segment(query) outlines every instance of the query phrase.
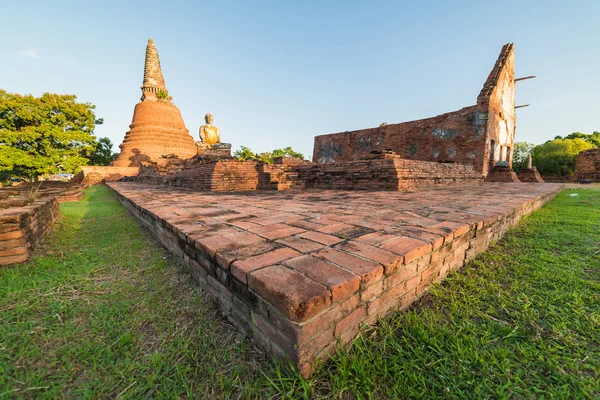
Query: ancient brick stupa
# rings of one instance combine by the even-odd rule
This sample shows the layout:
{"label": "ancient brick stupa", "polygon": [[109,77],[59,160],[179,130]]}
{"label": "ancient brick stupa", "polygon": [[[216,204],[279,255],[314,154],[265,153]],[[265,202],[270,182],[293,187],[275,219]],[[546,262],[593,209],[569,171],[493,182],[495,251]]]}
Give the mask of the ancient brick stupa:
{"label": "ancient brick stupa", "polygon": [[156,161],[161,158],[176,156],[181,159],[191,158],[196,155],[196,147],[193,139],[186,127],[179,110],[172,102],[166,88],[157,51],[153,42],[150,38],[147,45],[145,59],[144,76],[141,101],[136,105],[131,125],[120,147],[121,151],[117,158],[112,165],[122,167],[132,167],[139,166],[142,161]]}

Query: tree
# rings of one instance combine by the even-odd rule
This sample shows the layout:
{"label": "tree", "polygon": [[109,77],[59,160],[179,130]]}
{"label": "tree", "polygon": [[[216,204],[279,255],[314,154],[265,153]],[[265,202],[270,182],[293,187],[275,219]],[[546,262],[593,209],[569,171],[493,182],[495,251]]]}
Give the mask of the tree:
{"label": "tree", "polygon": [[573,139],[556,139],[537,146],[532,151],[533,163],[542,175],[549,175],[563,176],[573,174],[579,152],[595,147],[591,142],[579,138]]}
{"label": "tree", "polygon": [[251,159],[255,158],[255,154],[251,151],[251,149],[245,146],[241,146],[241,149],[239,150],[234,151],[233,156],[235,159],[240,160],[244,160]]}
{"label": "tree", "polygon": [[112,149],[113,145],[110,139],[106,137],[98,139],[96,147],[90,157],[90,161],[92,165],[107,166],[115,159],[118,154],[113,152]]}
{"label": "tree", "polygon": [[234,152],[233,157],[238,160],[256,159],[260,161],[265,163],[272,164],[274,158],[279,157],[287,156],[301,158],[299,159],[304,159],[304,155],[295,151],[289,146],[282,149],[276,149],[270,152],[263,152],[259,154],[253,153],[251,149],[245,146],[241,146],[241,149]]}
{"label": "tree", "polygon": [[[594,145],[594,147],[600,147],[600,132],[596,131],[595,131],[591,134],[587,134],[579,132],[575,132],[563,138],[566,139],[578,139],[576,138],[582,139]],[[557,138],[561,138],[559,135]]]}
{"label": "tree", "polygon": [[15,175],[32,178],[38,175],[62,172],[73,173],[82,165],[86,165],[97,144],[96,139],[93,134],[95,127],[104,121],[96,119],[94,112],[95,106],[89,103],[77,103],[75,95],[64,95],[45,93],[40,98],[29,95],[19,95],[0,90],[0,171],[8,171]]}
{"label": "tree", "polygon": [[513,168],[518,171],[522,169],[527,168],[529,155],[535,146],[534,144],[526,142],[514,142],[513,157]]}

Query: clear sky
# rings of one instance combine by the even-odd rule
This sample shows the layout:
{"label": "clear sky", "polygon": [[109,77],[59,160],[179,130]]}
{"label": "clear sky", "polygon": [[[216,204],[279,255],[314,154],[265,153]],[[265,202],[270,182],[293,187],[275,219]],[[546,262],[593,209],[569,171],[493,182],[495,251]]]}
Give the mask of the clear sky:
{"label": "clear sky", "polygon": [[310,157],[315,135],[377,126],[382,122],[393,123],[424,118],[475,104],[477,96],[504,43],[515,42],[516,76],[538,75],[536,79],[517,83],[517,104],[532,104],[518,111],[516,140],[537,143],[576,131],[589,133],[600,128],[600,1],[334,1],[129,1],[57,1],[0,0],[2,31],[0,43],[0,87],[10,92],[40,95],[44,92],[77,94],[79,100],[95,104],[97,115],[106,122],[95,131],[98,137],[108,136],[118,147],[130,125],[134,106],[140,99],[146,41],[152,37],[158,49],[166,85],[195,139],[206,112],[214,114],[214,124],[221,129],[221,141],[233,143],[233,150],[247,144],[255,153],[289,145]]}

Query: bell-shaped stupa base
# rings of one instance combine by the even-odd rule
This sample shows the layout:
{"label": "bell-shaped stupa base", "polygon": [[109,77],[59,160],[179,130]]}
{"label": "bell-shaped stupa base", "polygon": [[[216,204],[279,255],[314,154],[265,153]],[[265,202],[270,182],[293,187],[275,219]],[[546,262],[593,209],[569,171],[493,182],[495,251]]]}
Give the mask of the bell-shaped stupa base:
{"label": "bell-shaped stupa base", "polygon": [[165,156],[175,155],[179,158],[184,159],[191,158],[197,154],[196,147],[193,139],[186,128],[178,108],[169,102],[159,100],[155,101],[147,100],[141,102],[136,105],[132,122],[123,142],[120,146],[121,152],[112,165],[117,166],[125,166],[130,167],[139,166],[141,162],[148,161],[154,162]]}

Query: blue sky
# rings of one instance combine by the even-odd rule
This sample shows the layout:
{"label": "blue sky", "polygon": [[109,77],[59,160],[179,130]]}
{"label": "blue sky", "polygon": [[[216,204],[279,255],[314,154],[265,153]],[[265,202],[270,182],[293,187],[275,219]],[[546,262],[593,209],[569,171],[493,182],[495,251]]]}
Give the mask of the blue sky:
{"label": "blue sky", "polygon": [[0,6],[3,23],[0,45],[0,87],[10,92],[38,94],[45,92],[76,94],[81,101],[95,103],[97,115],[106,122],[96,130],[97,137],[108,136],[118,147],[131,121],[134,105],[140,100],[145,44],[150,36],[158,48],[166,84],[192,135],[196,138],[205,113],[212,112],[223,141],[232,143],[234,150],[244,144],[259,152],[290,145],[310,157],[315,135],[377,126],[382,122],[393,123],[434,116],[473,104],[504,43],[515,42],[516,76],[538,75],[536,79],[517,83],[517,104],[531,103],[530,107],[517,110],[517,141],[540,143],[559,135],[600,130],[600,27],[600,1],[506,1],[502,2],[438,1],[409,2],[397,1],[126,1],[51,1],[4,0]]}

